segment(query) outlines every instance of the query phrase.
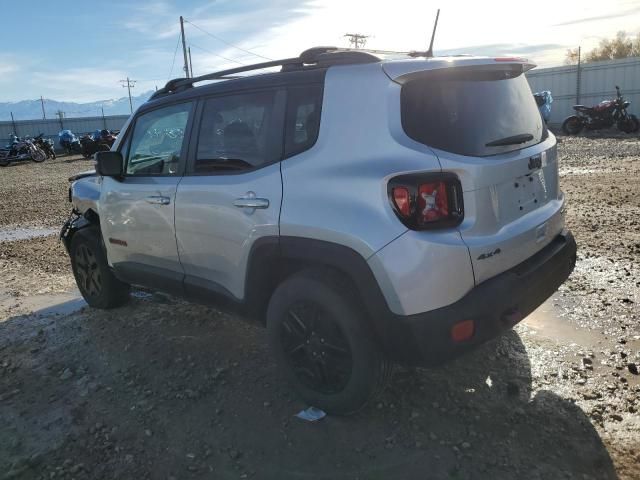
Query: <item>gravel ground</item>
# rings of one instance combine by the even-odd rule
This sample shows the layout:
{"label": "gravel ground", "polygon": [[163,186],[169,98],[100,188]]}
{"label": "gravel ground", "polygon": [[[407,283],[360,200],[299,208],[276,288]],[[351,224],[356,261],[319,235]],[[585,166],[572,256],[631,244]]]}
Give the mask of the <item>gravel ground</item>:
{"label": "gravel ground", "polygon": [[[73,283],[64,251],[53,236],[0,243],[0,478],[143,478],[180,479],[184,478],[507,479],[640,479],[640,380],[637,369],[640,364],[640,227],[640,140],[602,138],[560,138],[562,186],[568,197],[568,223],[580,244],[576,271],[557,293],[513,331],[447,366],[430,370],[398,368],[382,397],[351,418],[328,417],[313,425],[292,417],[303,406],[279,380],[265,344],[264,330],[217,310],[138,290],[127,307],[108,312],[83,309],[70,293]],[[0,205],[0,226],[29,226],[58,227],[67,214],[66,177],[87,168],[89,162],[60,160],[39,165],[25,164],[0,170],[0,193],[9,200]]]}

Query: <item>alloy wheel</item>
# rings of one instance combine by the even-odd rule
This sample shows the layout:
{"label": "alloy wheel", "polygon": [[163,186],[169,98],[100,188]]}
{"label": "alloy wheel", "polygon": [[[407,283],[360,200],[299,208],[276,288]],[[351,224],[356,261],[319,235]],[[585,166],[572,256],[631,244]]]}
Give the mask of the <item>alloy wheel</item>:
{"label": "alloy wheel", "polygon": [[78,279],[78,283],[87,295],[94,297],[99,296],[102,291],[102,280],[99,267],[94,252],[87,246],[83,244],[77,248],[75,256],[76,271]]}
{"label": "alloy wheel", "polygon": [[292,305],[286,313],[287,317],[282,323],[281,330],[281,337],[286,359],[301,382],[310,389],[325,394],[334,394],[343,390],[348,383],[351,376],[353,359],[351,349],[347,339],[339,326],[321,306],[305,301]]}

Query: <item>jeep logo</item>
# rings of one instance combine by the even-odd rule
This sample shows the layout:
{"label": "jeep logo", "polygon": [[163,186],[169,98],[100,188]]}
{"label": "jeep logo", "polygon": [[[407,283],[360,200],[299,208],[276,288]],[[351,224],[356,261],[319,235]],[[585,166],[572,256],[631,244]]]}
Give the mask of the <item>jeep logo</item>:
{"label": "jeep logo", "polygon": [[542,159],[541,155],[536,155],[538,156],[533,156],[529,158],[528,168],[531,170],[538,169],[542,168]]}

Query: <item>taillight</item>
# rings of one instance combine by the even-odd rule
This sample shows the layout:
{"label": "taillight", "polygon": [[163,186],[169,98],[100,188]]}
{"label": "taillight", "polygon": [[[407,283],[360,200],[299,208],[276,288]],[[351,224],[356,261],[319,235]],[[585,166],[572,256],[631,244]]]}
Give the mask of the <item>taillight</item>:
{"label": "taillight", "polygon": [[461,185],[459,179],[452,173],[431,173],[429,174],[411,174],[395,177],[388,182],[388,195],[394,211],[400,220],[409,228],[417,230],[454,227],[461,223],[464,216]]}

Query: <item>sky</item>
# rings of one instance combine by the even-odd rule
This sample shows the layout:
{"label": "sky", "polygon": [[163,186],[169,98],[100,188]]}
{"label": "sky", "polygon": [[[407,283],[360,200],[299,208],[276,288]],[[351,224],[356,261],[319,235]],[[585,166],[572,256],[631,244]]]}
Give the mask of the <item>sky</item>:
{"label": "sky", "polygon": [[128,77],[137,80],[131,94],[137,94],[163,86],[168,79],[182,76],[183,57],[179,42],[179,16],[184,15],[187,44],[191,46],[194,75],[235,66],[297,55],[306,48],[319,45],[349,46],[344,34],[355,32],[369,35],[367,48],[408,51],[426,49],[437,7],[441,12],[434,50],[436,55],[463,53],[494,55],[515,54],[527,57],[542,67],[562,65],[566,49],[581,45],[585,51],[597,46],[600,39],[611,37],[620,29],[635,34],[640,30],[640,0],[521,1],[507,0],[449,0],[445,2],[402,0],[380,2],[375,0],[198,0],[76,1],[20,0],[3,6],[13,20],[5,19],[0,34],[0,103],[43,97],[63,101],[88,102],[126,96],[120,80]]}

